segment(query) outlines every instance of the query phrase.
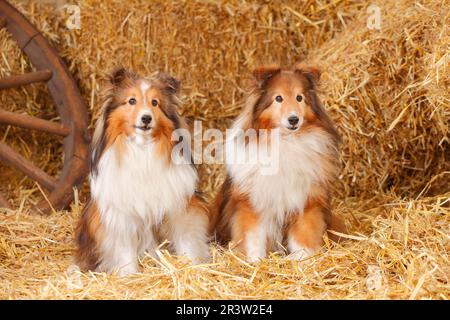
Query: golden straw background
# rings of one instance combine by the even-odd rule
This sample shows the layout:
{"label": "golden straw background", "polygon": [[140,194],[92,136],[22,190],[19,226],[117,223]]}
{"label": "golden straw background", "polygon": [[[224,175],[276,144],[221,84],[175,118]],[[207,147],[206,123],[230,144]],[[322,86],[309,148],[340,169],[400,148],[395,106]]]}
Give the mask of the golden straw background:
{"label": "golden straw background", "polygon": [[[73,230],[89,192],[84,184],[70,209],[45,216],[36,215],[30,208],[41,195],[35,184],[13,169],[0,165],[0,189],[18,210],[0,212],[0,298],[65,299],[169,299],[264,298],[287,299],[380,299],[448,299],[450,291],[450,239],[449,54],[449,1],[428,0],[416,1],[270,1],[96,1],[77,1],[81,14],[81,30],[69,30],[65,25],[67,14],[61,7],[35,2],[13,2],[55,45],[77,80],[93,124],[98,116],[101,99],[101,90],[108,72],[121,64],[145,75],[161,69],[170,72],[182,81],[183,116],[203,120],[204,129],[214,127],[225,129],[240,112],[252,69],[262,63],[277,62],[288,68],[297,61],[311,61],[323,70],[320,96],[344,139],[341,148],[342,169],[335,190],[334,212],[344,218],[350,230],[347,242],[335,245],[328,243],[323,251],[308,260],[297,262],[286,260],[283,254],[273,254],[259,264],[249,264],[229,249],[213,246],[211,264],[192,266],[184,259],[172,256],[162,249],[159,262],[144,256],[140,274],[124,278],[104,274],[80,273],[73,264]],[[61,164],[60,140],[49,135],[1,125],[0,138],[51,174],[57,174]],[[0,108],[49,119],[58,119],[43,84],[0,91]],[[32,71],[32,67],[3,29],[0,33],[0,77]],[[224,178],[223,166],[201,165],[201,188],[211,200]],[[368,7],[372,2],[381,9],[381,31],[367,28]]]}

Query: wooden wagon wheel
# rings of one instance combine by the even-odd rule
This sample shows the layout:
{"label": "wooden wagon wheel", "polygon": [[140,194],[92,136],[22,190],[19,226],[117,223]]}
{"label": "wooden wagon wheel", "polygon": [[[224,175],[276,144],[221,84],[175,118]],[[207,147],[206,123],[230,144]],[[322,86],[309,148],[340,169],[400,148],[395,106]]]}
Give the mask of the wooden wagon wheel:
{"label": "wooden wagon wheel", "polygon": [[[49,212],[48,200],[56,210],[66,207],[73,198],[73,187],[81,183],[87,172],[87,167],[89,136],[87,129],[87,113],[76,84],[66,66],[56,51],[39,31],[17,10],[5,0],[0,0],[0,28],[6,28],[23,52],[29,59],[37,71],[21,75],[15,75],[0,79],[0,89],[12,88],[38,82],[45,82],[61,120],[60,124],[26,115],[18,114],[0,109],[0,124],[16,126],[45,132],[63,137],[63,168],[58,178],[52,177],[4,143],[0,141],[0,161],[21,171],[27,176],[49,191],[49,195],[38,204],[37,208],[44,212]],[[4,197],[0,192],[0,207],[11,207]]]}

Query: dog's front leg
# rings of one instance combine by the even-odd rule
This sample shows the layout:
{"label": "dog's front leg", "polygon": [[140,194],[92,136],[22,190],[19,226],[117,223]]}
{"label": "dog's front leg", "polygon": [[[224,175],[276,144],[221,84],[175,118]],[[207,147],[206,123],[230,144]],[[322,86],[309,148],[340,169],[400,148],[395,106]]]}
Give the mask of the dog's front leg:
{"label": "dog's front leg", "polygon": [[192,205],[190,205],[185,213],[183,212],[173,215],[170,220],[170,237],[177,255],[185,255],[195,263],[199,263],[208,259],[209,257],[208,232],[208,228],[209,222],[207,213],[204,208]]}
{"label": "dog's front leg", "polygon": [[305,259],[315,254],[320,249],[323,244],[323,237],[327,230],[327,226],[324,215],[323,208],[319,205],[314,204],[306,207],[303,214],[300,213],[295,216],[292,224],[288,230],[288,249],[290,254],[287,258],[295,260],[300,260]]}
{"label": "dog's front leg", "polygon": [[158,244],[156,239],[154,230],[150,227],[144,231],[142,240],[139,247],[138,254],[140,256],[144,254],[144,252],[148,253],[151,257],[155,259],[159,259],[158,255],[157,255],[156,251],[158,248]]}
{"label": "dog's front leg", "polygon": [[105,234],[101,246],[101,262],[97,271],[116,272],[118,276],[124,276],[138,272],[138,261],[137,250],[138,248],[135,234],[124,225],[119,224],[115,224],[114,228],[105,229]]}
{"label": "dog's front leg", "polygon": [[254,211],[245,203],[241,203],[238,207],[233,218],[231,229],[232,242],[237,245],[237,249],[245,254],[248,261],[252,262],[256,262],[265,257],[266,255],[267,236],[259,215]]}

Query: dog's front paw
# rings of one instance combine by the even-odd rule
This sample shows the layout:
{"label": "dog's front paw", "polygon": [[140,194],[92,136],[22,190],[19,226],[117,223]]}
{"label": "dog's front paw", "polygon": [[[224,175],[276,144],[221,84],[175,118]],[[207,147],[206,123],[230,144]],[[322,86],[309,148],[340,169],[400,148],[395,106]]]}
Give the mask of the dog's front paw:
{"label": "dog's front paw", "polygon": [[192,264],[197,265],[195,264],[200,264],[208,262],[210,259],[210,255],[209,250],[208,250],[202,249],[204,250],[197,250],[197,252],[194,252],[186,253],[186,255],[192,262]]}
{"label": "dog's front paw", "polygon": [[124,277],[130,275],[135,274],[138,272],[138,268],[136,264],[133,263],[133,264],[130,263],[118,269],[116,274],[120,277]]}
{"label": "dog's front paw", "polygon": [[291,252],[287,257],[286,255],[286,259],[291,260],[298,260],[296,261],[304,260],[314,255],[314,250],[312,250],[305,248],[301,248],[301,249]]}
{"label": "dog's front paw", "polygon": [[264,257],[265,259],[265,255],[259,255],[251,254],[246,256],[246,261],[250,263],[259,263]]}

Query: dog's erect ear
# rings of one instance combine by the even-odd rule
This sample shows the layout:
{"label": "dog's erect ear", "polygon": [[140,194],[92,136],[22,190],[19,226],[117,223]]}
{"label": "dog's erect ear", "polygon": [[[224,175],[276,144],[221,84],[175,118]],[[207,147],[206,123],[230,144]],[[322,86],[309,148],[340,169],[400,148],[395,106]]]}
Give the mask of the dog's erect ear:
{"label": "dog's erect ear", "polygon": [[132,72],[122,67],[121,67],[112,72],[112,73],[109,78],[110,81],[113,86],[118,86],[123,83],[126,79],[132,79],[136,78],[135,74]]}
{"label": "dog's erect ear", "polygon": [[281,71],[281,67],[275,64],[270,64],[272,65],[268,65],[256,68],[253,72],[253,76],[257,84],[260,85],[262,84],[275,75]]}
{"label": "dog's erect ear", "polygon": [[314,66],[310,66],[303,63],[299,63],[294,66],[294,71],[299,73],[305,76],[308,80],[313,88],[315,88],[319,81],[321,75],[321,71],[316,67]]}
{"label": "dog's erect ear", "polygon": [[163,84],[165,89],[168,90],[169,93],[174,94],[178,93],[178,92],[180,88],[180,81],[172,76],[164,72],[158,72],[156,78]]}

